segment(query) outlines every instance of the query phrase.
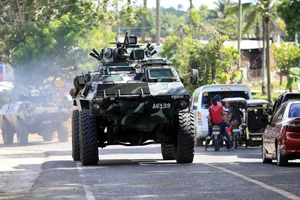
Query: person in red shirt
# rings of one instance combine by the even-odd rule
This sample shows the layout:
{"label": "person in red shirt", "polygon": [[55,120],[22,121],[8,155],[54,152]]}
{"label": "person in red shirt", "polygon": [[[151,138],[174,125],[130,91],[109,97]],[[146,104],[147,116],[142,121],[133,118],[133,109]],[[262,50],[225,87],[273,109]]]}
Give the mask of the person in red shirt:
{"label": "person in red shirt", "polygon": [[[223,135],[223,136],[227,138],[227,141],[229,141],[229,137],[227,132],[226,129],[226,124],[223,120],[222,115],[223,117],[223,107],[221,103],[220,105],[215,97],[212,97],[211,100],[211,106],[208,108],[209,114],[207,117],[211,122],[211,124],[219,124],[221,127],[221,132]],[[212,128],[210,124],[208,127],[208,133],[205,144],[205,151],[207,150],[209,142],[210,142],[212,133]],[[231,147],[231,143],[229,142],[227,142],[227,148],[228,150],[232,150]]]}

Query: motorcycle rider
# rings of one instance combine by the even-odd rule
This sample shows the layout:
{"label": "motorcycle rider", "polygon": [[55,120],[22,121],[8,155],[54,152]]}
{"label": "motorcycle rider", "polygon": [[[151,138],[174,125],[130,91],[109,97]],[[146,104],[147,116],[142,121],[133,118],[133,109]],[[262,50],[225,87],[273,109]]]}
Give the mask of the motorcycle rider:
{"label": "motorcycle rider", "polygon": [[[223,120],[222,118],[223,112],[223,108],[222,104],[218,104],[217,99],[214,97],[212,97],[211,100],[211,106],[207,109],[209,110],[209,114],[207,117],[210,122],[209,126],[208,127],[208,132],[207,137],[205,142],[205,146],[204,150],[207,151],[208,145],[211,139],[212,133],[212,125],[214,124],[218,124],[221,128],[221,133],[222,133],[224,137],[226,137],[228,141],[229,141],[229,137],[227,132],[226,129],[226,124]],[[227,148],[229,151],[232,150],[231,146],[231,142],[227,142]]]}
{"label": "motorcycle rider", "polygon": [[228,133],[232,128],[234,124],[237,124],[239,126],[242,122],[243,114],[236,105],[232,104],[229,100],[227,103],[226,101],[226,106],[229,110],[228,118],[228,122],[229,128],[227,129]]}

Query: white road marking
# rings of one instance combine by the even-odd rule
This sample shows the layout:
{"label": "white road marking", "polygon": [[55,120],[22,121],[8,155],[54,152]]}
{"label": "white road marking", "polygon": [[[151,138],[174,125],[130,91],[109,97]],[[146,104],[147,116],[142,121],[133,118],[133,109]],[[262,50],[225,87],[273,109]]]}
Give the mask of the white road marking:
{"label": "white road marking", "polygon": [[84,183],[85,181],[86,176],[85,175],[83,172],[83,168],[80,163],[81,162],[77,162],[76,166],[78,170],[80,178],[82,179],[82,182],[86,197],[87,200],[95,200],[95,198],[92,191],[90,190],[89,186]]}
{"label": "white road marking", "polygon": [[249,182],[251,182],[262,187],[277,193],[289,199],[294,200],[300,200],[300,197],[288,192],[278,188],[268,185],[264,183],[251,178],[236,172],[229,170],[225,168],[216,166],[206,163],[201,163],[208,166],[216,168],[220,170],[228,173],[243,179]]}

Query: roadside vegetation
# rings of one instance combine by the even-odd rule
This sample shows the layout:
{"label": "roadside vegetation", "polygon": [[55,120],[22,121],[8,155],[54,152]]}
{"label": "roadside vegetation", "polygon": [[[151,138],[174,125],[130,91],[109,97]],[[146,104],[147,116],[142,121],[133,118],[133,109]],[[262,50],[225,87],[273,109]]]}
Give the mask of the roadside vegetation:
{"label": "roadside vegetation", "polygon": [[[13,67],[15,75],[15,87],[33,84],[40,84],[50,76],[54,77],[62,77],[71,82],[75,74],[79,74],[84,71],[97,69],[98,63],[88,55],[92,48],[100,50],[114,40],[117,35],[118,30],[136,35],[144,41],[145,37],[154,40],[157,32],[156,15],[161,12],[160,35],[164,40],[161,55],[171,60],[188,86],[190,93],[196,88],[189,84],[189,73],[192,68],[197,68],[201,74],[198,86],[206,84],[221,83],[232,81],[241,83],[243,78],[237,66],[239,56],[236,48],[223,46],[226,40],[237,40],[238,18],[237,4],[229,0],[215,0],[215,9],[210,9],[206,6],[184,10],[180,4],[170,8],[161,8],[160,12],[154,8],[150,8],[146,0],[144,0],[144,6],[138,5],[133,1],[123,1],[110,0],[96,1],[88,0],[42,1],[28,0],[24,1],[14,0],[8,0],[0,2],[0,61],[9,64]],[[243,4],[243,13],[242,38],[251,38],[262,39],[263,29],[263,19],[267,14],[271,23],[271,34],[274,38],[280,35],[285,40],[295,39],[295,35],[300,32],[298,9],[300,2],[296,0],[287,0],[281,1],[271,0],[270,8],[266,7],[266,1],[259,1]],[[299,63],[300,52],[299,47],[283,42],[279,45],[273,45],[274,58],[277,63],[275,70],[280,69],[281,75],[287,79],[286,87],[290,87],[300,78]],[[284,87],[284,83],[279,86],[273,83],[273,89]],[[261,86],[255,84],[254,88]],[[266,12],[268,8],[272,12]],[[208,42],[199,42],[204,40]]]}

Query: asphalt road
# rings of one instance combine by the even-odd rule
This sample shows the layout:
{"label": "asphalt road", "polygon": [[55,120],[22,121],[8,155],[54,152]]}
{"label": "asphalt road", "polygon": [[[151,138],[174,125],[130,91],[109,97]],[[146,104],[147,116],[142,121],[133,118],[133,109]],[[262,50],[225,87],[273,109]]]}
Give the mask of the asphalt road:
{"label": "asphalt road", "polygon": [[110,146],[104,149],[99,149],[100,160],[97,166],[83,166],[78,162],[72,161],[71,152],[71,137],[67,143],[59,143],[57,137],[51,142],[43,142],[41,137],[36,135],[30,135],[29,145],[21,147],[15,145],[5,146],[0,138],[0,199],[27,199],[31,200],[50,199],[85,199],[89,200],[100,199],[198,199],[214,200],[219,199],[228,199],[232,200],[249,199],[300,199],[300,160],[292,161],[288,167],[280,167],[275,164],[262,164],[260,157],[260,147],[247,148],[241,147],[235,151],[229,152],[224,148],[217,152],[210,148],[205,153],[201,147],[196,147],[194,163],[190,164],[178,164],[174,161],[163,161],[159,145],[153,145],[138,147]]}

